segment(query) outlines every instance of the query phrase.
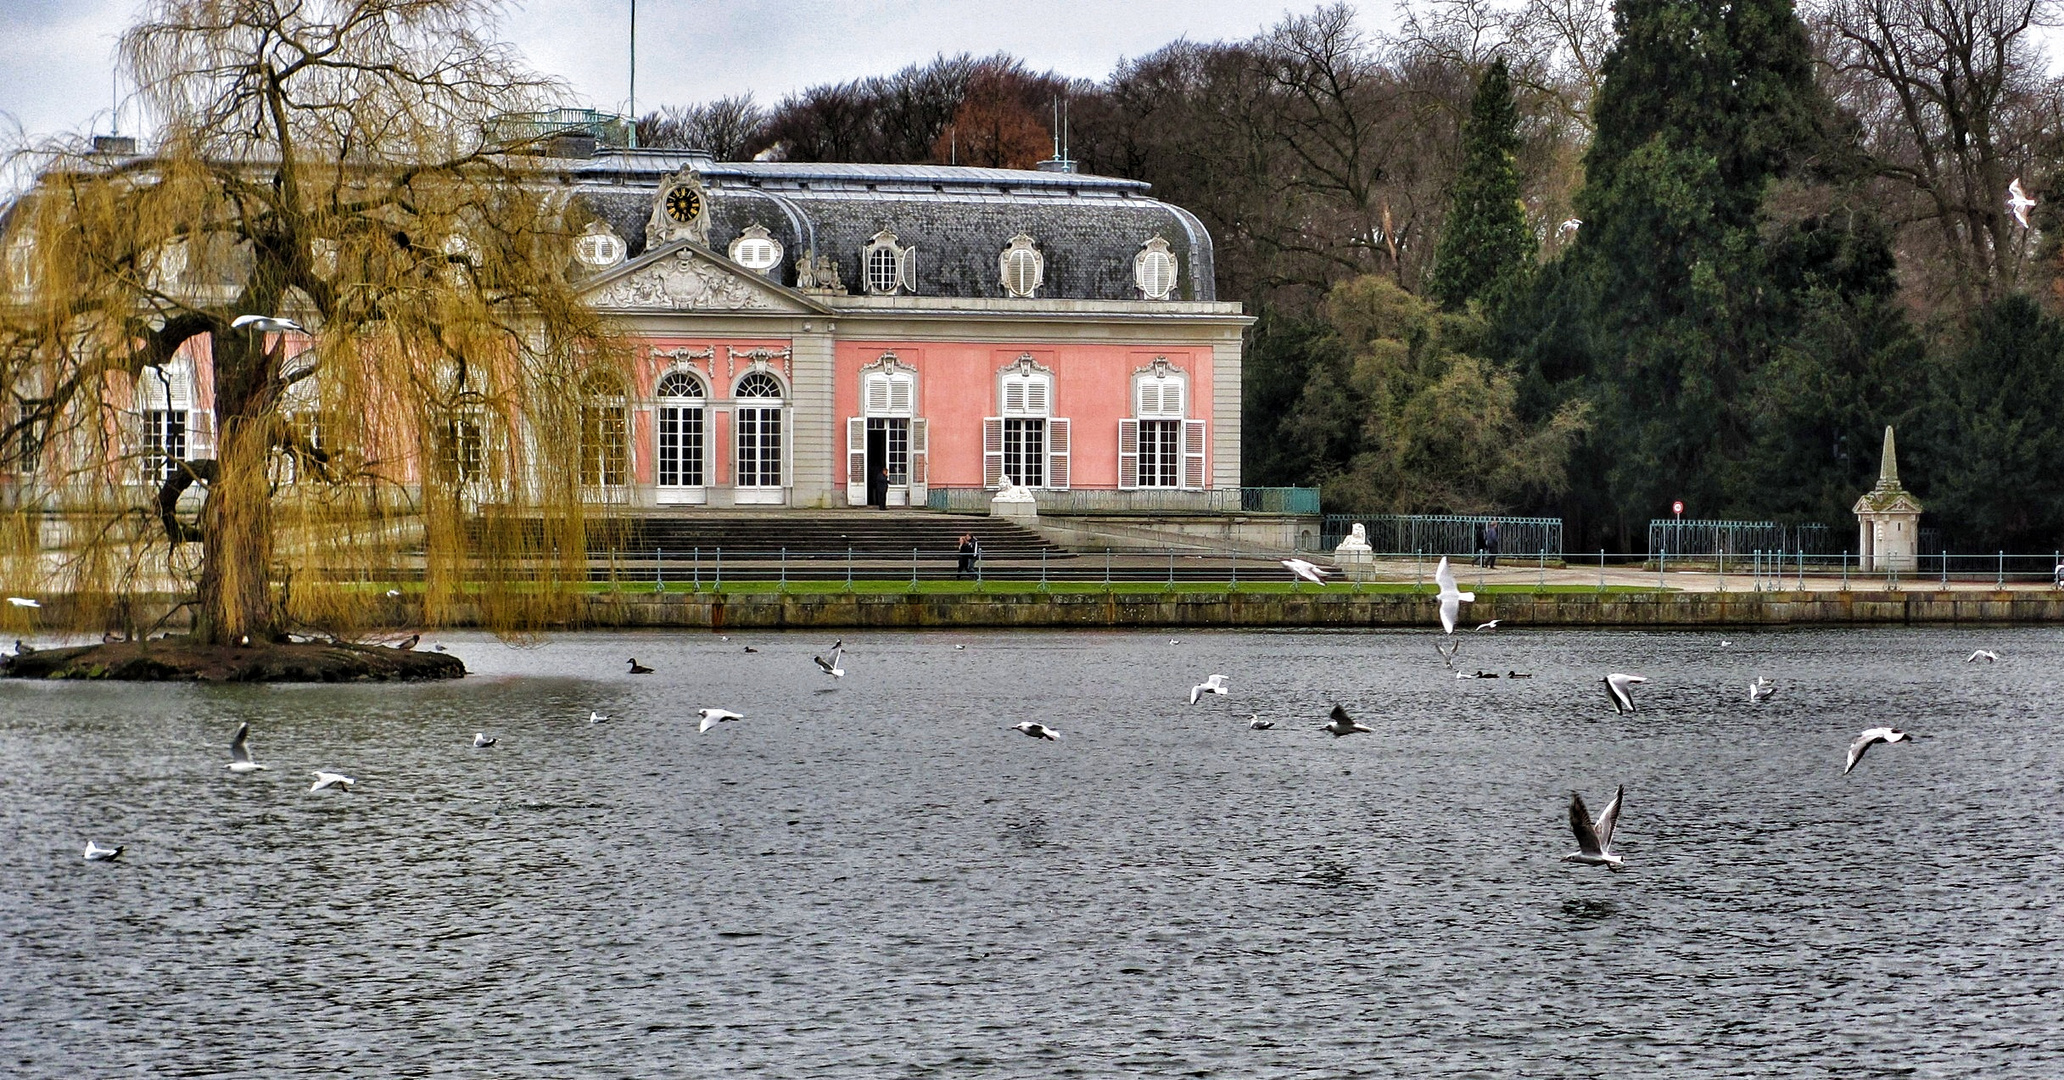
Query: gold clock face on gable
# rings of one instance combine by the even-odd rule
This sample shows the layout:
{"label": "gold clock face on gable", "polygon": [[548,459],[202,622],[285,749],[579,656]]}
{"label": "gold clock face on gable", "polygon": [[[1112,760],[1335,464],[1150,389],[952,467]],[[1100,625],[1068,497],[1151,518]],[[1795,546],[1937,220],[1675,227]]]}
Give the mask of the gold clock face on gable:
{"label": "gold clock face on gable", "polygon": [[693,221],[701,214],[703,207],[701,196],[692,188],[684,185],[674,187],[665,195],[664,206],[667,214],[673,221],[685,224]]}

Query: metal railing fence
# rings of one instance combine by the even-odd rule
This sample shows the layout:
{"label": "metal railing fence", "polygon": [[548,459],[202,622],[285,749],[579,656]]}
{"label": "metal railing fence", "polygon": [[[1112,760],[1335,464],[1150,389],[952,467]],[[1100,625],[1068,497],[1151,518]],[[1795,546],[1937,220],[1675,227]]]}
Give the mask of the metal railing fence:
{"label": "metal railing fence", "polygon": [[[857,552],[713,549],[592,552],[589,579],[622,587],[690,591],[718,588],[726,582],[909,582],[944,580],[1195,584],[1244,585],[1295,580],[1281,562],[1286,552],[1239,547],[1216,551],[1185,549],[1098,549],[983,558],[962,571],[958,551],[913,548],[907,557]],[[1455,566],[1464,588],[1493,586],[1510,590],[1594,588],[1621,591],[1760,591],[1964,588],[2064,588],[2064,555],[1925,553],[1905,564],[1868,567],[1855,555],[1755,549],[1741,554],[1677,555],[1663,551],[1643,553],[1506,553],[1495,570],[1476,563]],[[1321,553],[1312,560],[1336,572],[1325,589],[1356,591],[1373,582],[1392,589],[1404,583],[1429,591],[1440,552],[1375,555],[1364,581],[1357,581]]]}
{"label": "metal railing fence", "polygon": [[1648,550],[1652,552],[1668,551],[1674,554],[1714,556],[1724,552],[1731,557],[1755,551],[1800,551],[1816,555],[1835,554],[1834,537],[1827,525],[1816,523],[1788,525],[1772,521],[1743,521],[1700,519],[1652,519],[1648,529]]}
{"label": "metal railing fence", "polygon": [[1473,557],[1483,549],[1483,528],[1494,521],[1498,525],[1500,557],[1525,558],[1544,556],[1553,560],[1563,555],[1563,524],[1561,518],[1452,515],[1332,515],[1325,516],[1318,550],[1328,554],[1351,533],[1353,524],[1362,524],[1372,550],[1381,554],[1426,554]]}
{"label": "metal railing fence", "polygon": [[[1196,489],[1074,487],[1060,490],[1032,489],[1040,514],[1071,515],[1145,513],[1200,514],[1254,513],[1316,515],[1321,511],[1318,487],[1236,487]],[[987,513],[997,492],[988,488],[931,486],[928,490],[927,507],[938,512]]]}

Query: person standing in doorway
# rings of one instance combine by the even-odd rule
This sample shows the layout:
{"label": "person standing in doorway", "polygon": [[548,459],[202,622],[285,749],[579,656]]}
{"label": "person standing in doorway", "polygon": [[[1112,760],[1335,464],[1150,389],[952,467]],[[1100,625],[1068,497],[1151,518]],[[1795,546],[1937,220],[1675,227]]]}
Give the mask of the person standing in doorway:
{"label": "person standing in doorway", "polygon": [[1500,547],[1500,533],[1497,521],[1494,517],[1485,525],[1483,533],[1483,541],[1485,565],[1487,569],[1495,569]]}

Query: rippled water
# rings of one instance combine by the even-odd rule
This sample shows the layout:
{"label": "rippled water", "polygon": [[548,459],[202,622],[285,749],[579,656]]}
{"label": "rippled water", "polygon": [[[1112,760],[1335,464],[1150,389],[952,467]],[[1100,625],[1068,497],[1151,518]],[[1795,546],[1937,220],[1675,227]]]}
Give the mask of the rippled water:
{"label": "rippled water", "polygon": [[[524,651],[477,638],[445,638],[479,675],[452,686],[202,688],[0,685],[0,1074],[610,1076],[1812,1077],[2064,1075],[2064,828],[2055,710],[2064,639],[2051,629],[1837,630],[1741,634],[1521,631],[1469,638],[1459,665],[1536,672],[1532,680],[1456,681],[1417,633],[1071,633],[854,635],[836,688],[808,662],[828,641],[789,635],[573,635]],[[1624,782],[1623,872],[1563,864],[1569,790],[1599,806]],[[1935,736],[1916,745],[1880,746],[1845,779],[1843,747],[1860,727],[1889,721]],[[1607,669],[1647,674],[1639,716],[1615,718],[1596,681]],[[241,719],[268,773],[230,776],[224,743]],[[1379,731],[1336,741],[1316,727],[1336,699]],[[1188,686],[1214,670],[1232,675],[1234,695],[1187,707]],[[358,794],[308,793],[314,767],[357,775]],[[725,705],[751,718],[698,736],[692,709]],[[1776,700],[1751,708],[1742,685],[1759,672],[1781,684]],[[86,838],[128,846],[118,863],[84,863]],[[1028,717],[1060,728],[1058,745],[1006,730]],[[1979,644],[2001,650],[1996,666],[1961,662]],[[1275,731],[1248,731],[1250,711],[1278,719]],[[619,675],[632,653],[659,674]]]}

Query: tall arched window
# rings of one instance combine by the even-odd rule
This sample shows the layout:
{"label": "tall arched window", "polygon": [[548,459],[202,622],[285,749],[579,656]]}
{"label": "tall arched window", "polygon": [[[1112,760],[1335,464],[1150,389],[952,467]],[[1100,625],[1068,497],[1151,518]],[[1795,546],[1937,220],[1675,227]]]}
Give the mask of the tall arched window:
{"label": "tall arched window", "polygon": [[1062,489],[1069,487],[1071,427],[1069,419],[1052,417],[1054,402],[1054,374],[1027,354],[998,373],[997,393],[1000,415],[984,419],[985,487],[998,487],[1013,483],[1028,487]]}
{"label": "tall arched window", "polygon": [[755,370],[741,378],[734,389],[736,426],[736,486],[740,489],[759,489],[759,494],[742,490],[737,494],[740,502],[777,501],[785,479],[784,459],[783,402],[785,393],[779,381],[770,372]]}
{"label": "tall arched window", "polygon": [[691,371],[674,370],[662,376],[655,389],[657,409],[657,500],[662,503],[701,502],[701,490],[705,485],[705,421],[706,389],[701,379]]}
{"label": "tall arched window", "polygon": [[583,384],[583,401],[580,409],[579,460],[583,485],[604,487],[619,486],[627,482],[628,451],[626,407],[620,383],[612,376],[596,375]]}
{"label": "tall arched window", "polygon": [[1188,374],[1172,365],[1166,357],[1157,357],[1149,366],[1133,373],[1132,416],[1119,421],[1119,487],[1124,488],[1201,488],[1204,484],[1204,421],[1187,419]]}

